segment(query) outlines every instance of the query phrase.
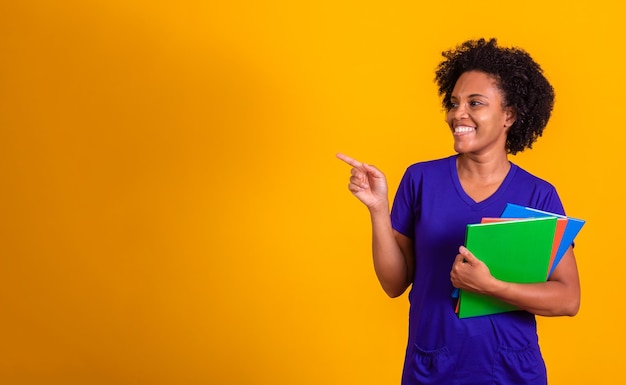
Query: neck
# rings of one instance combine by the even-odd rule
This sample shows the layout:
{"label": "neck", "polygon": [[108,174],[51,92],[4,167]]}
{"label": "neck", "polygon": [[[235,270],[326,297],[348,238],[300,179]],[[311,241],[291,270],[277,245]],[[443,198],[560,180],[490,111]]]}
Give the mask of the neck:
{"label": "neck", "polygon": [[470,179],[480,179],[487,182],[494,180],[502,180],[506,175],[510,169],[510,164],[506,152],[502,152],[494,156],[494,154],[485,155],[467,154],[469,153],[461,154],[457,157],[457,170],[460,176]]}

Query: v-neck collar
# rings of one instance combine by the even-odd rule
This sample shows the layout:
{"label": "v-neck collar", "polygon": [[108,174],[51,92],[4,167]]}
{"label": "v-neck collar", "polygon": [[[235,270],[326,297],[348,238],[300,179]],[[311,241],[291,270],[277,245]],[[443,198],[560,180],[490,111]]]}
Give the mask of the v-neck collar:
{"label": "v-neck collar", "polygon": [[501,196],[507,188],[516,173],[518,167],[513,163],[509,161],[511,166],[506,176],[496,191],[491,195],[485,199],[479,202],[477,202],[466,193],[461,184],[456,165],[457,163],[458,154],[449,157],[449,166],[451,178],[459,196],[466,204],[475,210],[480,210],[488,206],[493,202],[497,200],[499,196]]}

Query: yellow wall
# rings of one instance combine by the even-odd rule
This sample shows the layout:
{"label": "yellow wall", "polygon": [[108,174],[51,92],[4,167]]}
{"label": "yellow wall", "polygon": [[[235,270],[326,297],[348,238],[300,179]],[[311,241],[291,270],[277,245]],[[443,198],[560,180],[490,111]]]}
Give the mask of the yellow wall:
{"label": "yellow wall", "polygon": [[578,317],[540,320],[540,336],[552,384],[603,384],[621,377],[625,363],[622,299],[623,182],[624,66],[620,58],[624,36],[619,0],[599,0],[580,6],[533,0],[523,2],[387,2],[335,1],[150,1],[132,0],[2,1],[0,13],[0,384],[398,384],[406,338],[407,298],[387,299],[375,279],[369,256],[368,214],[346,189],[348,168],[333,156],[339,150],[386,170],[392,191],[409,163],[451,154],[452,148],[432,79],[441,52],[468,38],[496,36],[502,43],[523,46],[542,64],[558,95],[552,122],[533,150],[511,159],[557,185],[569,214],[588,220],[576,246],[583,287],[583,303]]}

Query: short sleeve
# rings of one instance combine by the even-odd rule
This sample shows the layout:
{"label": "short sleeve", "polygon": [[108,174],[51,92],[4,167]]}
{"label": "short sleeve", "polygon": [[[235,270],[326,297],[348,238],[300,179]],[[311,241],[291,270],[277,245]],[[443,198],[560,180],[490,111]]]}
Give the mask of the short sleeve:
{"label": "short sleeve", "polygon": [[565,215],[565,211],[560,198],[556,190],[552,185],[550,188],[543,201],[541,205],[543,207],[536,207],[537,209],[557,214],[561,215]]}
{"label": "short sleeve", "polygon": [[401,180],[393,202],[391,213],[391,221],[393,229],[412,239],[414,238],[414,228],[416,212],[418,205],[416,204],[418,196],[417,190],[414,178],[409,167],[405,172]]}

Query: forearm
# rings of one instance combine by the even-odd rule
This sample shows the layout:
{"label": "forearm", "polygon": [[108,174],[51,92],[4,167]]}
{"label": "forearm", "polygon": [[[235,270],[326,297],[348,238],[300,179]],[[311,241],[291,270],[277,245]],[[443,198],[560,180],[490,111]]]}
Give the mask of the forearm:
{"label": "forearm", "polygon": [[552,274],[547,282],[532,284],[518,284],[495,281],[495,285],[491,286],[491,295],[517,306],[534,314],[545,316],[574,316],[578,312],[580,304],[580,283],[573,249],[570,247]]}
{"label": "forearm", "polygon": [[396,238],[390,221],[388,205],[386,204],[381,207],[370,209],[370,213],[372,225],[372,249],[374,268],[379,281],[384,291],[391,297],[401,296],[410,284],[412,279],[412,270],[407,262],[411,256],[405,255],[411,247],[404,247],[408,250],[404,251]]}
{"label": "forearm", "polygon": [[540,283],[528,284],[512,283],[500,281],[496,281],[492,288],[485,293],[499,299],[512,304],[522,309],[534,314],[544,316],[574,316],[578,311],[580,301],[579,292],[562,282],[554,281],[549,281]]}
{"label": "forearm", "polygon": [[450,278],[454,287],[494,297],[537,315],[548,316],[572,316],[577,313],[580,305],[580,284],[576,262],[572,247],[569,248],[557,266],[547,282],[534,283],[530,284],[504,282],[491,275],[487,266],[462,245],[452,267]]}
{"label": "forearm", "polygon": [[358,161],[343,154],[337,154],[337,157],[352,166],[349,189],[369,210],[372,224],[372,249],[375,272],[384,291],[391,297],[396,297],[402,294],[412,281],[413,261],[413,241],[407,237],[393,230],[389,214],[388,190],[386,180],[383,173],[375,167]]}

